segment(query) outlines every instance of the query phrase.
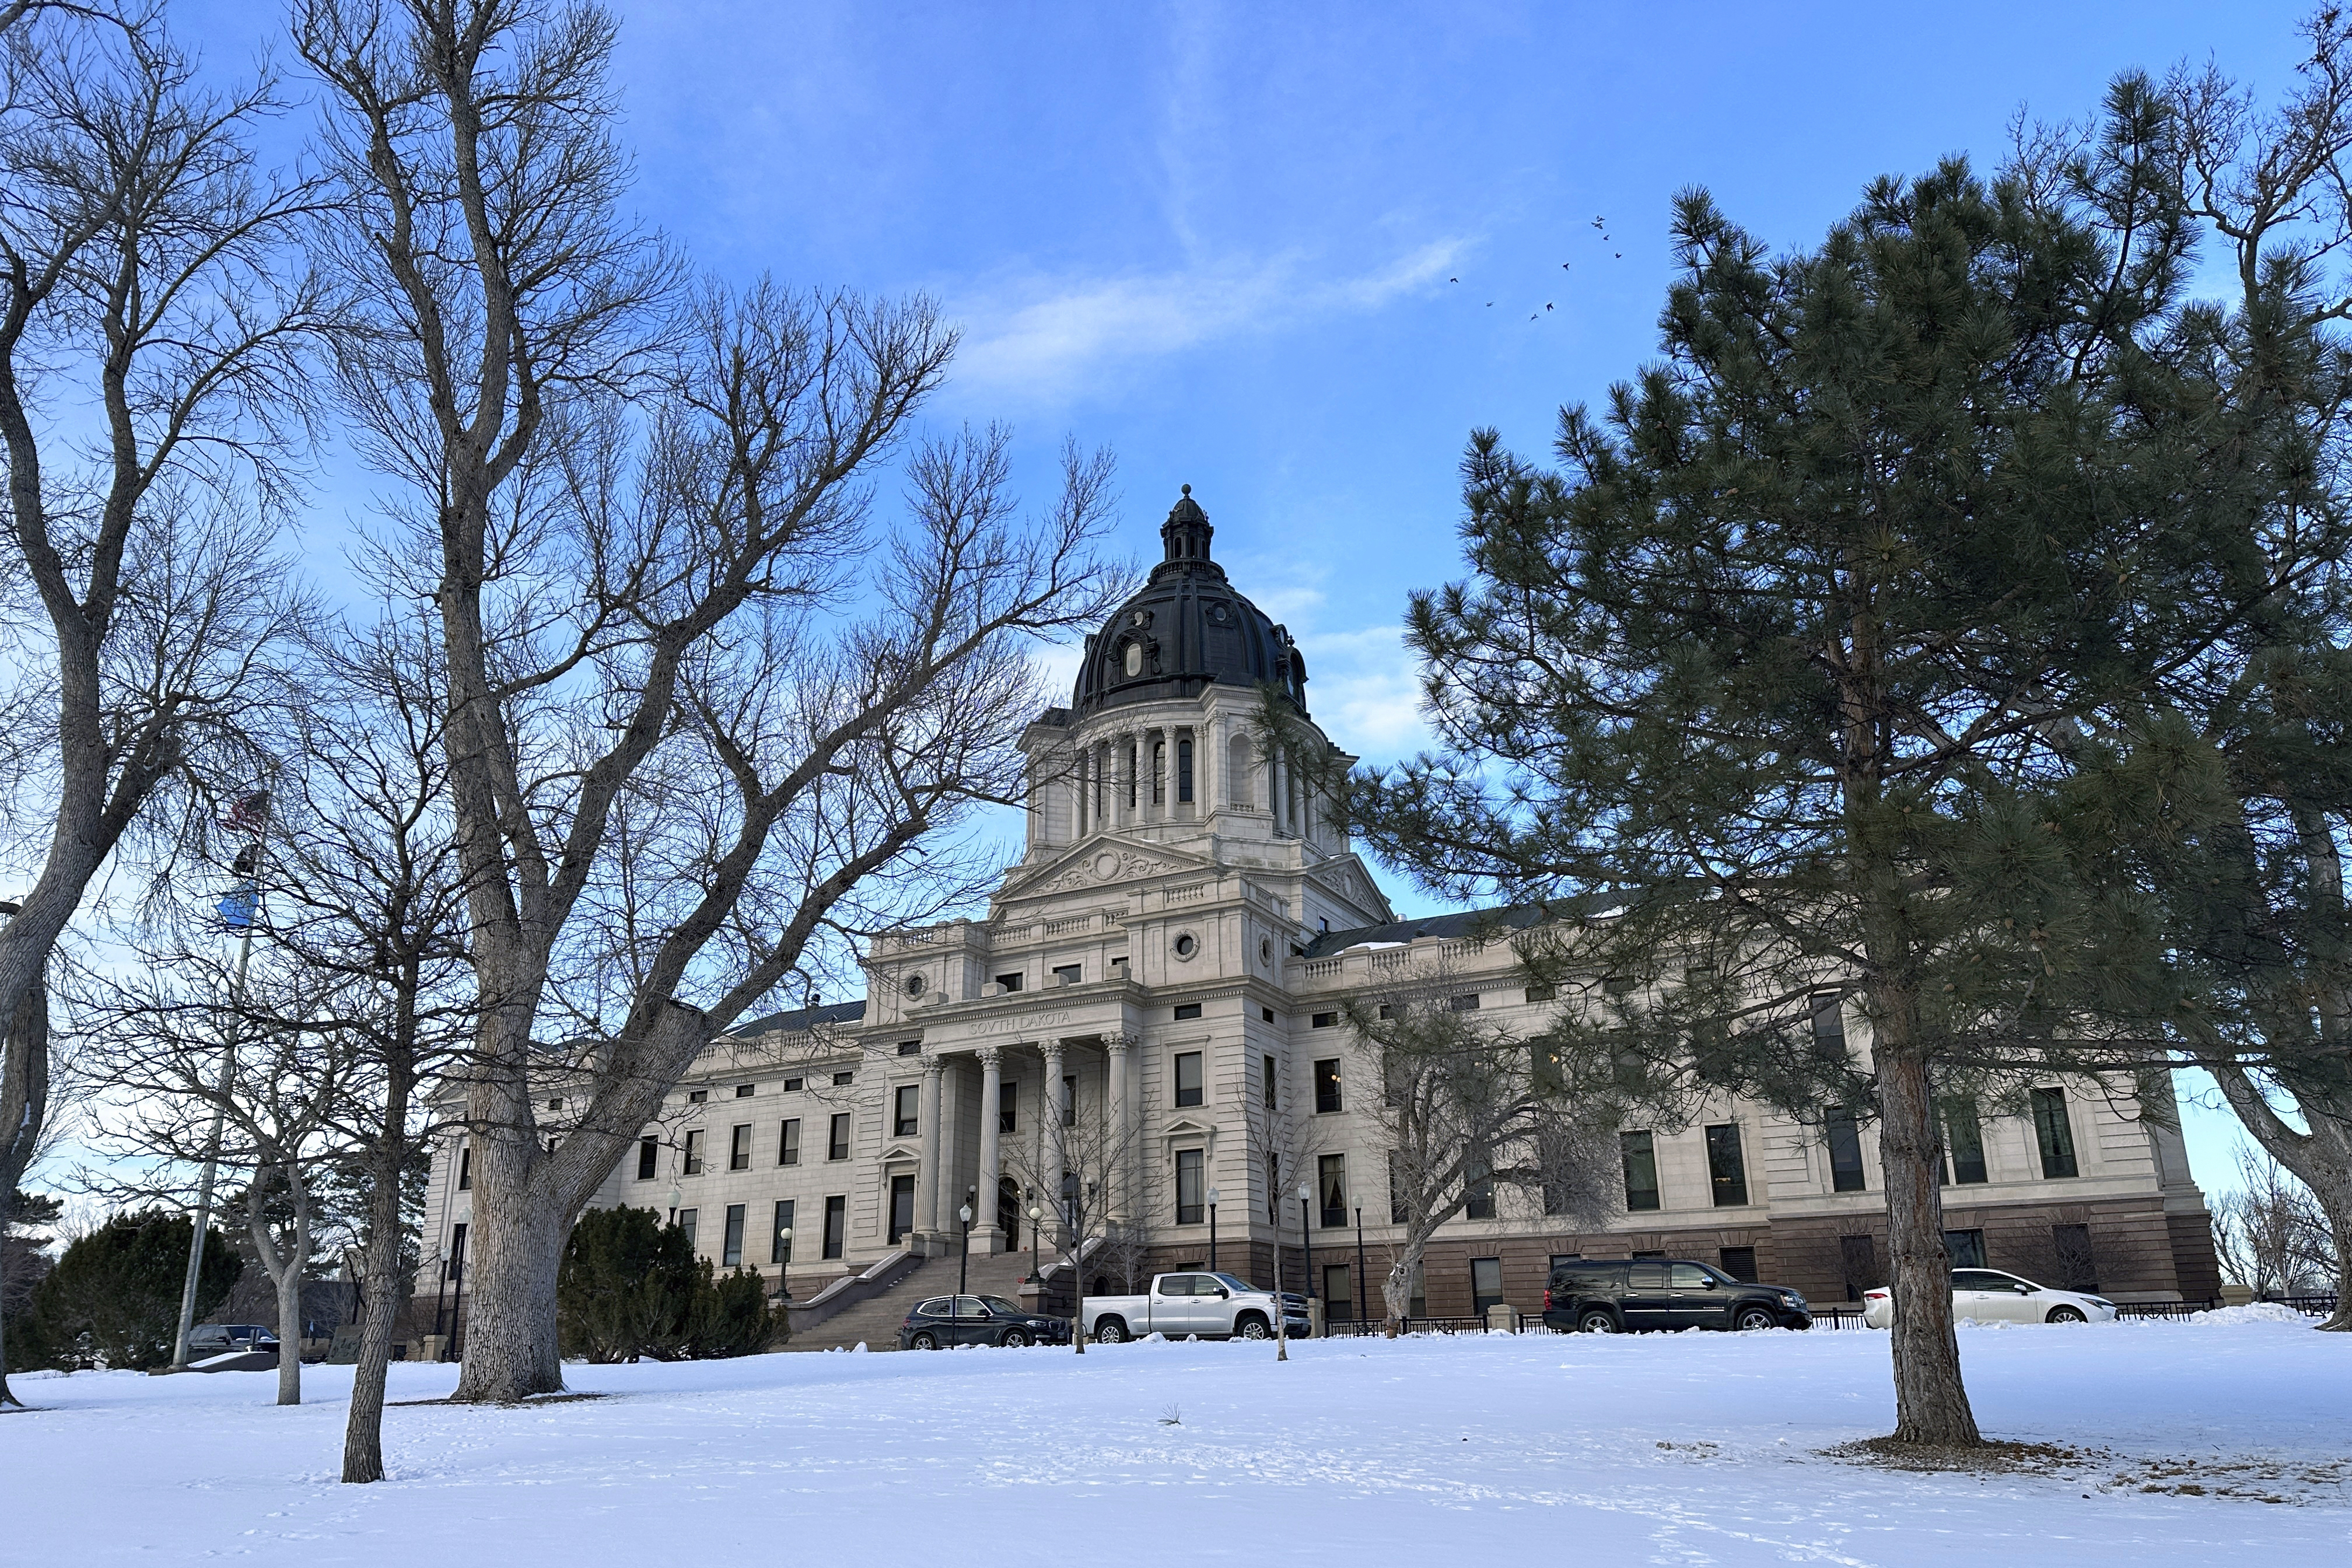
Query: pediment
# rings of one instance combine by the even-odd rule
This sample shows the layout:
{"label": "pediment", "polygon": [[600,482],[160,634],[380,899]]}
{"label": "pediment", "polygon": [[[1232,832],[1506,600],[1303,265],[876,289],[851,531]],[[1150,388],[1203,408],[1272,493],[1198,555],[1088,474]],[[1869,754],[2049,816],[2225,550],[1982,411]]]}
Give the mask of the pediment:
{"label": "pediment", "polygon": [[879,1157],[882,1163],[908,1162],[920,1163],[920,1151],[917,1145],[902,1142],[892,1142],[883,1149]]}
{"label": "pediment", "polygon": [[995,900],[1001,905],[1024,899],[1113,888],[1142,879],[1213,871],[1213,863],[1204,856],[1156,844],[1137,843],[1108,833],[1089,837],[1043,865],[1010,877]]}
{"label": "pediment", "polygon": [[1214,1123],[1203,1121],[1192,1117],[1180,1116],[1171,1120],[1163,1125],[1161,1134],[1162,1138],[1198,1137],[1213,1137],[1218,1130]]}

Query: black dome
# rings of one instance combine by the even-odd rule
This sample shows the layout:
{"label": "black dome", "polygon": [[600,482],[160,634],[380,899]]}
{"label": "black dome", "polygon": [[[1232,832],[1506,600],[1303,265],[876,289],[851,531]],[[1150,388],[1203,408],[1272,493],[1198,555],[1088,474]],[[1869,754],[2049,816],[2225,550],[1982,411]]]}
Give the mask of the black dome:
{"label": "black dome", "polygon": [[1088,637],[1074,691],[1073,707],[1078,715],[1121,704],[1196,696],[1211,683],[1246,687],[1270,682],[1283,689],[1304,714],[1305,661],[1285,630],[1230,586],[1223,569],[1210,558],[1212,528],[1187,485],[1161,530],[1166,554],[1143,588],[1122,605],[1097,635]]}

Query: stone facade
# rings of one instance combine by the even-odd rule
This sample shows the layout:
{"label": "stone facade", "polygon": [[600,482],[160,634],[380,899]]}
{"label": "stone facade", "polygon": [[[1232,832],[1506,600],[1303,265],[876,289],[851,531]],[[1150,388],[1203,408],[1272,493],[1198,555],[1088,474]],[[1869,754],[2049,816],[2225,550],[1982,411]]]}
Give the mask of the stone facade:
{"label": "stone facade", "polygon": [[[898,1250],[1023,1251],[1066,1176],[1125,1239],[1088,1259],[1089,1279],[1115,1287],[1153,1269],[1210,1262],[1232,1271],[1327,1296],[1331,1315],[1374,1314],[1390,1243],[1383,1141],[1353,1087],[1370,1081],[1338,1013],[1341,999],[1402,971],[1435,964],[1500,1027],[1532,1035],[1555,1004],[1529,1000],[1507,934],[1524,915],[1398,921],[1370,869],[1317,809],[1300,772],[1261,753],[1261,706],[1270,691],[1305,713],[1305,668],[1288,637],[1226,584],[1189,495],[1168,524],[1169,561],[1089,646],[1072,708],[1045,712],[1023,737],[1031,769],[1026,850],[981,918],[898,933],[871,945],[866,1001],[754,1021],[717,1042],[593,1200],[692,1215],[701,1253],[789,1279],[795,1299]],[[1419,1300],[1423,1315],[1466,1315],[1495,1291],[1522,1310],[1538,1309],[1551,1258],[1652,1253],[1698,1258],[1801,1289],[1818,1304],[1851,1300],[1886,1251],[1874,1131],[1861,1129],[1861,1191],[1834,1171],[1822,1128],[1728,1100],[1653,1136],[1656,1207],[1629,1209],[1601,1231],[1562,1231],[1532,1193],[1498,1189],[1492,1216],[1449,1223],[1428,1250]],[[1989,1265],[2128,1300],[2210,1299],[2219,1289],[2206,1212],[2178,1134],[2142,1117],[2126,1087],[2056,1081],[2075,1173],[2054,1173],[2031,1118],[1986,1118],[1983,1163],[1946,1188],[1948,1226]],[[467,1210],[451,1150],[435,1169],[428,1247],[449,1257]]]}

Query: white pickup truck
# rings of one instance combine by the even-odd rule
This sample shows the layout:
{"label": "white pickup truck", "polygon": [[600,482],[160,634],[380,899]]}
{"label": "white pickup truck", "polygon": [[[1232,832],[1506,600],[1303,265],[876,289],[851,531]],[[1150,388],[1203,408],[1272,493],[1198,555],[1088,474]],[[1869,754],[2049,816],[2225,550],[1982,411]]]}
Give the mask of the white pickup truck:
{"label": "white pickup truck", "polygon": [[1286,1333],[1304,1338],[1311,1330],[1303,1301],[1294,1295],[1283,1298],[1280,1309],[1275,1292],[1262,1290],[1228,1274],[1202,1271],[1156,1275],[1147,1295],[1093,1297],[1084,1301],[1085,1327],[1089,1337],[1101,1343],[1115,1344],[1157,1332],[1172,1339],[1192,1335],[1264,1340],[1274,1337],[1276,1310],[1286,1313]]}

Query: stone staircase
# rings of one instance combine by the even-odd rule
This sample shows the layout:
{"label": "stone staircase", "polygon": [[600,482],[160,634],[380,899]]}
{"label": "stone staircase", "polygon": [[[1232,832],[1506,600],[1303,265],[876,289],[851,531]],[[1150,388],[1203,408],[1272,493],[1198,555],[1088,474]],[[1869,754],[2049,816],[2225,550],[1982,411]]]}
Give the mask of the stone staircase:
{"label": "stone staircase", "polygon": [[[863,1342],[870,1352],[897,1350],[898,1328],[912,1305],[930,1297],[954,1293],[958,1281],[957,1258],[949,1256],[925,1259],[877,1296],[848,1308],[813,1328],[794,1335],[786,1348],[793,1352],[846,1349]],[[990,1294],[1018,1301],[1020,1282],[1027,1271],[1027,1253],[970,1257],[965,1286],[968,1294]]]}

